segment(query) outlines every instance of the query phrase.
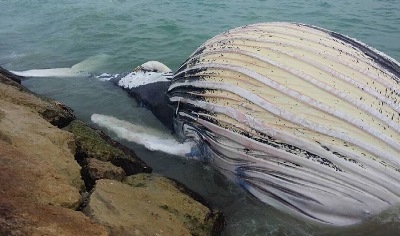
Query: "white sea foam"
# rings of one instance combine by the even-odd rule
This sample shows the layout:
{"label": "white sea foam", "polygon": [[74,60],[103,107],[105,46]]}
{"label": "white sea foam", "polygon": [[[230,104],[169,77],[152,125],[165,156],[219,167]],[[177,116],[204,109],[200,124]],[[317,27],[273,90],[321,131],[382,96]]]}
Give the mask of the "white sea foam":
{"label": "white sea foam", "polygon": [[104,115],[96,114],[91,115],[91,120],[98,125],[107,129],[115,133],[118,137],[144,146],[148,149],[154,151],[159,151],[178,156],[185,157],[189,156],[195,144],[194,142],[187,142],[181,143],[176,140],[172,135],[162,131],[149,127],[136,125],[126,121],[120,120],[114,117]]}

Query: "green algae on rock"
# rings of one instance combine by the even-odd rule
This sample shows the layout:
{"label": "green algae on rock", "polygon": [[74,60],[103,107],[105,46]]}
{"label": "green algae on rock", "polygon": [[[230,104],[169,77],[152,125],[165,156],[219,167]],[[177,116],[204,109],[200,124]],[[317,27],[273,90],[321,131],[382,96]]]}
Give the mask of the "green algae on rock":
{"label": "green algae on rock", "polygon": [[85,158],[94,158],[103,161],[107,161],[122,168],[126,173],[128,175],[144,172],[151,172],[151,167],[150,167],[137,157],[135,153],[124,146],[114,141],[101,131],[97,130],[78,120],[74,120],[64,129],[74,134],[77,148],[76,155],[78,162],[80,162]]}

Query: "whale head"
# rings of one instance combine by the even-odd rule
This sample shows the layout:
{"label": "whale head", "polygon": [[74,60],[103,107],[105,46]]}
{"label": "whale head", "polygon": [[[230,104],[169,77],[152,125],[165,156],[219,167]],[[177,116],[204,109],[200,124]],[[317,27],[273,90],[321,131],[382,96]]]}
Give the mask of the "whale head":
{"label": "whale head", "polygon": [[173,75],[172,70],[162,63],[157,61],[149,61],[137,67],[131,72],[123,75],[117,76],[110,81],[127,91],[139,104],[146,107],[153,112],[154,115],[168,128],[173,132],[173,108],[168,105],[169,101],[168,97],[166,96],[166,92],[171,83],[171,79]]}

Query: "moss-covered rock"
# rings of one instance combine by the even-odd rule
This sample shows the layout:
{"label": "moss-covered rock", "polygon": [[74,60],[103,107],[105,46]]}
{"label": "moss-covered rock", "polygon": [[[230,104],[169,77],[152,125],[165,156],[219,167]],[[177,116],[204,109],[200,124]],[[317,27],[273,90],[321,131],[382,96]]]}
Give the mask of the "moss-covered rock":
{"label": "moss-covered rock", "polygon": [[77,149],[76,152],[76,159],[81,163],[86,158],[94,158],[103,161],[110,162],[116,166],[121,167],[125,171],[126,175],[130,175],[143,172],[147,172],[150,173],[152,169],[148,166],[140,159],[136,155],[135,153],[124,146],[114,141],[108,136],[101,131],[90,127],[81,121],[75,120],[64,129],[74,134]]}

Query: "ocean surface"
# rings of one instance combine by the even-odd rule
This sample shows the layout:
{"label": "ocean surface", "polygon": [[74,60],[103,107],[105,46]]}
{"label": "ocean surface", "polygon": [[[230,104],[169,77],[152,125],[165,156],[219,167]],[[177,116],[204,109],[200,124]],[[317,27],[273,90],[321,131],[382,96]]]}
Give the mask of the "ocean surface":
{"label": "ocean surface", "polygon": [[[307,23],[323,27],[353,37],[374,47],[399,61],[400,57],[400,0],[337,0],[333,1],[303,0],[252,0],[244,1],[234,0],[206,1],[192,0],[170,1],[157,0],[105,0],[101,1],[75,0],[52,1],[48,0],[0,0],[0,66],[15,71],[34,69],[65,68],[73,67],[78,70],[86,71],[94,74],[127,72],[146,61],[155,60],[162,62],[174,70],[203,42],[217,34],[234,27],[257,22],[286,21]],[[174,156],[148,150],[138,145],[121,140],[124,144],[134,149],[141,158],[154,168],[154,172],[177,179],[199,193],[209,201],[211,205],[222,210],[225,214],[227,223],[224,235],[397,235],[400,231],[400,207],[391,209],[360,225],[341,228],[325,226],[300,220],[280,212],[260,202],[235,185],[231,183],[207,164]],[[73,108],[78,118],[91,123],[90,116],[95,113],[111,116],[145,127],[158,130],[161,135],[169,133],[145,108],[141,107],[123,91],[107,82],[100,81],[93,76],[75,76],[55,77],[50,75],[44,77],[27,79],[22,83],[35,92],[55,99]],[[117,139],[114,133],[108,133]]]}

